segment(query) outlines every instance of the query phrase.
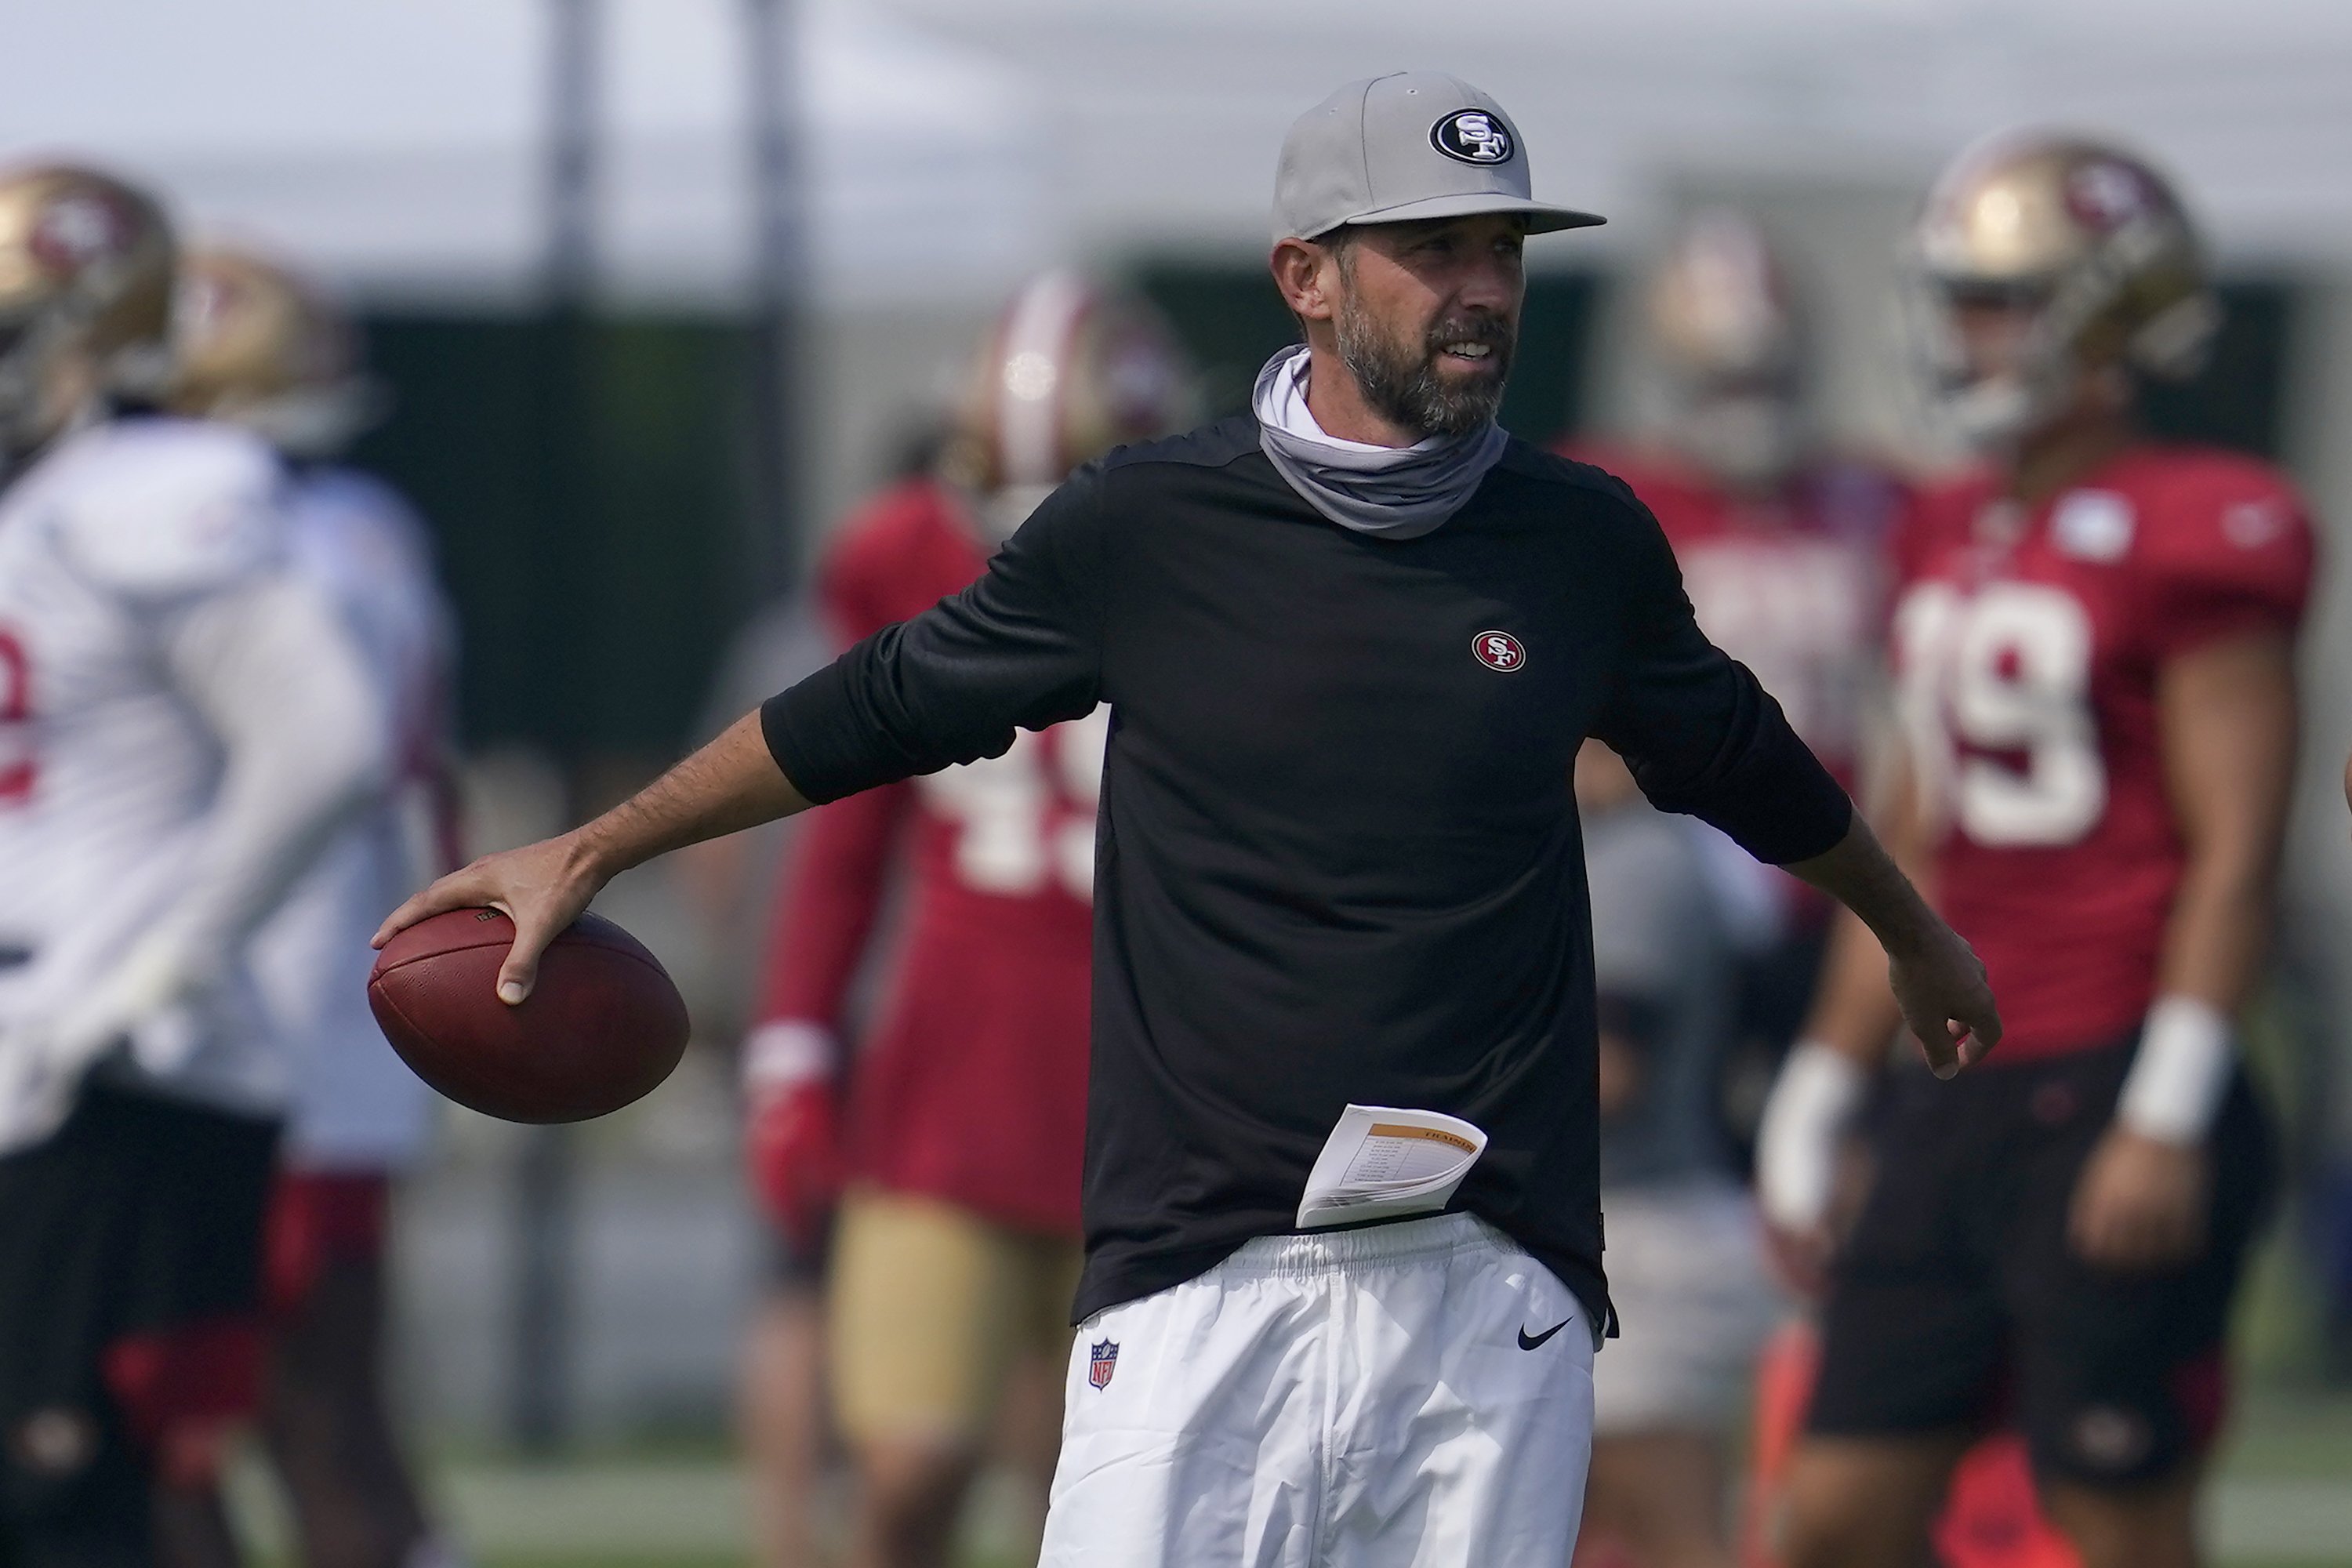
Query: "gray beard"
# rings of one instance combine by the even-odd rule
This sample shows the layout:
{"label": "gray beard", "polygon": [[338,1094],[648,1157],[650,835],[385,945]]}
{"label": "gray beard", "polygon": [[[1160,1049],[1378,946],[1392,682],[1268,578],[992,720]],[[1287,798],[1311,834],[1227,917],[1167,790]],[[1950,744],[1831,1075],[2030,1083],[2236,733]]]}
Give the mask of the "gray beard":
{"label": "gray beard", "polygon": [[[1358,308],[1352,294],[1343,300],[1334,321],[1338,350],[1369,405],[1385,418],[1419,437],[1469,435],[1495,418],[1508,377],[1512,344],[1498,335],[1475,330],[1462,331],[1460,322],[1438,322],[1431,338],[1417,348],[1389,340]],[[1450,385],[1435,370],[1436,343],[1466,337],[1488,343],[1501,372],[1491,383]]]}

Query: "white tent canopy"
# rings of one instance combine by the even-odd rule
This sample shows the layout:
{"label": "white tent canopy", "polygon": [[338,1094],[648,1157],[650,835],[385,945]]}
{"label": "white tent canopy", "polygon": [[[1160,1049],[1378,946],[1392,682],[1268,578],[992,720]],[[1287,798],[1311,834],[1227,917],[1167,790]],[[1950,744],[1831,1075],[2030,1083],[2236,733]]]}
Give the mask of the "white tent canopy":
{"label": "white tent canopy", "polygon": [[[1654,214],[1662,174],[1752,167],[1911,180],[1969,137],[2002,124],[2042,119],[2115,130],[2146,144],[2182,173],[2227,247],[2243,256],[2352,257],[2352,6],[2319,0],[1669,0],[1608,7],[1500,0],[1467,6],[1367,0],[815,0],[804,6],[801,63],[814,260],[821,289],[836,298],[985,297],[1018,270],[1057,255],[1170,243],[1256,247],[1275,147],[1288,119],[1343,78],[1418,62],[1456,69],[1502,98],[1528,133],[1540,192],[1612,213],[1620,224],[1583,243],[1624,244]],[[0,149],[74,149],[121,161],[165,181],[197,223],[270,238],[362,287],[506,291],[528,285],[539,259],[546,0],[208,0],[199,5],[79,0],[15,6],[0,74]],[[601,276],[627,292],[725,292],[740,285],[748,245],[740,0],[609,0]]]}
{"label": "white tent canopy", "polygon": [[[362,289],[505,293],[528,288],[542,264],[549,11],[545,0],[214,0],[160,8],[138,0],[79,0],[73,5],[18,6],[0,64],[0,151],[70,153],[118,162],[164,184],[194,226],[271,242]],[[990,56],[895,22],[877,7],[849,3],[803,7],[800,77],[812,260],[825,286],[856,298],[957,277],[987,292],[1035,260],[1038,159],[1030,152],[1015,76]],[[742,287],[751,254],[744,29],[736,0],[605,0],[599,116],[604,166],[598,194],[598,274],[609,286],[630,293],[728,293]]]}
{"label": "white tent canopy", "polygon": [[1540,194],[1642,222],[1662,171],[1727,166],[1918,177],[1960,144],[2001,126],[2043,121],[2111,131],[2147,146],[2181,173],[2226,245],[2238,252],[2352,255],[2352,7],[2336,0],[1664,0],[1607,6],[1548,0],[1481,0],[1472,6],[1390,0],[895,0],[899,15],[1018,62],[1050,108],[1066,171],[1054,184],[1087,205],[1090,226],[1116,232],[1257,231],[1277,141],[1288,119],[1346,78],[1420,64],[1454,70],[1496,95],[1522,124]]}

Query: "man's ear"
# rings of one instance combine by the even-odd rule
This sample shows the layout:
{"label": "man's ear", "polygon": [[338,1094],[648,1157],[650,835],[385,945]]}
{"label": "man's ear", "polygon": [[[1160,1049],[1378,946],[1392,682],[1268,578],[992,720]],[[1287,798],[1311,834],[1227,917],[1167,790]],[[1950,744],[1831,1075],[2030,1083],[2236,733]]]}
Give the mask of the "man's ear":
{"label": "man's ear", "polygon": [[1275,247],[1270,258],[1270,269],[1286,307],[1303,321],[1329,321],[1336,313],[1338,301],[1333,292],[1335,268],[1331,266],[1331,252],[1324,246],[1296,238],[1285,238]]}

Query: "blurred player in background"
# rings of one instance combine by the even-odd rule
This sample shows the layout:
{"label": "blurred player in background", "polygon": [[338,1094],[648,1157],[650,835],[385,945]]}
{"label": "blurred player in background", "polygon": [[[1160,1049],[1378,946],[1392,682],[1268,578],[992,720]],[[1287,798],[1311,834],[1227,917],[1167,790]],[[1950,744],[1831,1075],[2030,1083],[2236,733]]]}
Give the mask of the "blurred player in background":
{"label": "blurred player in background", "polygon": [[[1879,735],[1888,550],[1910,497],[1906,483],[1887,468],[1826,452],[1809,425],[1808,345],[1793,281],[1752,218],[1720,207],[1695,214],[1673,237],[1644,292],[1646,345],[1661,370],[1665,401],[1654,438],[1627,449],[1588,454],[1631,482],[1672,541],[1702,627],[1755,670],[1820,756],[1852,788]],[[1801,1024],[1815,988],[1828,934],[1829,903],[1795,879],[1757,863],[1719,834],[1696,826],[1740,969],[1726,1049],[1717,1052],[1721,1111],[1741,1165],[1764,1092]],[[1774,1337],[1760,1373],[1745,1555],[1759,1568],[1773,1563],[1768,1531],[1786,1481],[1782,1469],[1808,1397],[1817,1349],[1811,1324],[1793,1321]],[[1711,1415],[1672,1440],[1595,1452],[1595,1489],[1612,1476],[1630,1486],[1654,1461],[1658,1471],[1634,1495],[1652,1500],[1690,1496],[1706,1447],[1691,1434],[1730,1418],[1729,1405],[1706,1404]],[[1986,1531],[2035,1537],[2031,1495],[1999,1468],[1960,1488],[1955,1503]],[[1689,1527],[1655,1552],[1697,1551],[1717,1534],[1712,1515],[1652,1506],[1653,1516]],[[1685,1247],[1720,1245],[1726,1206],[1703,1203]],[[1641,1225],[1660,1238],[1646,1255],[1670,1258],[1674,1215],[1651,1208]],[[1766,1288],[1736,1266],[1720,1302],[1746,1290],[1760,1303]],[[1595,1377],[1605,1422],[1612,1361],[1604,1355]],[[1742,1356],[1759,1348],[1745,1326],[1728,1342]],[[1623,1219],[1612,1250],[1630,1257]],[[1686,1353],[1670,1339],[1663,1353]]]}
{"label": "blurred player in background", "polygon": [[[1007,753],[844,800],[811,816],[778,905],[762,1022],[746,1045],[753,1178],[799,1273],[816,1267],[830,1239],[830,1373],[839,1421],[858,1470],[852,1560],[871,1567],[944,1563],[961,1506],[1013,1373],[1027,1365],[1040,1405],[1015,1440],[1042,1489],[1054,1464],[1060,1374],[1079,1264],[1079,1180],[1085,1126],[1096,808],[1108,713],[1020,735]],[[820,570],[819,601],[843,647],[919,612],[977,579],[998,545],[1073,468],[1116,445],[1180,426],[1188,380],[1165,330],[1143,306],[1055,272],[1023,288],[989,334],[937,473],[897,483],[841,528]],[[865,957],[893,863],[904,854],[910,877],[903,937],[874,1029],[854,1062],[840,1042],[845,997]]]}
{"label": "blurred player in background", "polygon": [[226,426],[152,416],[166,382],[174,240],[156,202],[126,184],[89,170],[48,165],[0,174],[0,439],[13,475],[0,501],[0,1561],[17,1568],[233,1563],[215,1475],[226,1431],[253,1410],[259,1378],[262,1226],[288,1075],[243,956],[249,937],[344,817],[378,786],[386,763],[381,708],[361,656],[328,594],[296,564],[283,470],[265,443]]}
{"label": "blurred player in background", "polygon": [[[1703,627],[1757,671],[1816,750],[1851,788],[1886,738],[1883,636],[1893,536],[1910,500],[1909,484],[1887,468],[1825,452],[1809,425],[1809,349],[1794,283],[1755,221],[1730,208],[1698,212],[1675,234],[1645,291],[1646,342],[1662,373],[1666,404],[1654,441],[1599,458],[1632,482],[1673,541]],[[1742,969],[1728,1049],[1720,1054],[1720,1108],[1743,1166],[1762,1099],[1812,1000],[1827,941],[1829,904],[1800,881],[1754,861],[1720,835],[1696,826]],[[1773,1526],[1785,1502],[1786,1463],[1801,1426],[1819,1356],[1815,1325],[1791,1318],[1770,1339],[1759,1363],[1742,1554],[1753,1568],[1774,1568]],[[2015,1443],[1997,1436],[1962,1467],[1939,1530],[1945,1538],[1993,1543],[1969,1568],[2032,1568],[2055,1542],[2038,1515]],[[1680,1468],[1669,1465],[1657,1484],[1678,1496]],[[1639,1468],[1647,1449],[1612,1467],[1620,1475]]]}
{"label": "blurred player in background", "polygon": [[[1665,400],[1655,432],[1633,447],[1571,449],[1625,479],[1656,518],[1674,547],[1700,625],[1714,641],[1748,666],[1781,703],[1792,725],[1844,784],[1853,787],[1878,696],[1886,548],[1906,502],[1906,487],[1886,469],[1825,452],[1807,418],[1808,346],[1792,282],[1754,221],[1720,207],[1697,213],[1675,234],[1645,291],[1646,344],[1662,373]],[[1830,903],[1794,878],[1758,864],[1716,834],[1709,860],[1748,953],[1729,1083],[1733,1131],[1744,1146],[1764,1087],[1804,1016],[1825,944]]]}
{"label": "blurred player in background", "polygon": [[[1821,1375],[1790,1479],[1788,1558],[1796,1566],[1914,1563],[1953,1465],[1979,1430],[2005,1415],[2022,1431],[2045,1509],[2090,1568],[2170,1568],[2196,1562],[2196,1486],[2223,1410],[2226,1310],[2271,1182],[2269,1138],[2237,1060],[2231,1020],[2261,977],[2295,739],[2294,642],[2313,569],[2303,507],[2276,472],[2242,456],[2153,444],[2133,421],[2137,382],[2192,371],[2217,321],[2194,228],[2167,182],[2134,155],[2076,138],[2021,134],[1962,157],[1933,190],[1916,244],[1946,409],[1986,455],[1982,471],[1926,497],[1902,538],[1894,646],[1908,756],[1884,817],[1889,839],[1988,966],[2010,1029],[1990,1071],[1950,1085],[1901,1078],[1879,1136],[1874,1184],[1831,1274]],[[1842,929],[1822,998],[1772,1098],[1759,1158],[1766,1208],[1795,1257],[1824,1255],[1834,1144],[1894,1033],[1884,968]]]}
{"label": "blurred player in background", "polygon": [[1575,781],[1592,909],[1599,1032],[1601,1189],[1620,1336],[1594,1362],[1595,1433],[1579,1568],[1729,1568],[1724,1513],[1726,1438],[1744,1402],[1752,1358],[1779,1312],[1754,1210],[1717,1124],[1714,1090],[1736,1004],[1739,971],[1726,919],[1690,824],[1650,806],[1621,758],[1590,740],[1578,757]]}
{"label": "blurred player in background", "polygon": [[418,1568],[441,1560],[393,1434],[382,1380],[391,1181],[419,1160],[431,1127],[430,1094],[389,1048],[365,1002],[370,934],[382,910],[456,859],[446,731],[452,636],[423,523],[380,481],[329,465],[373,414],[374,392],[360,369],[355,331],[322,297],[278,265],[236,250],[196,249],[182,260],[174,320],[174,411],[234,423],[265,437],[295,467],[288,509],[292,562],[336,606],[362,651],[388,727],[383,742],[394,766],[366,810],[340,832],[255,940],[252,961],[275,1026],[289,1050],[294,1089],[272,1206],[267,1258],[271,1340],[262,1430],[288,1491],[308,1568]]}
{"label": "blurred player in background", "polygon": [[[822,1252],[802,1250],[778,1227],[770,1280],[745,1333],[739,1422],[752,1460],[749,1490],[756,1557],[763,1568],[791,1568],[827,1560],[819,1546],[825,1479],[841,1457],[826,1388]],[[673,858],[678,879],[724,980],[759,983],[781,877],[805,822],[793,817],[688,847]],[[808,591],[798,588],[754,611],[733,640],[705,703],[701,733],[713,737],[766,695],[803,679],[836,658],[840,647]],[[925,405],[904,418],[881,470],[887,487],[934,478],[949,422],[944,409]],[[738,1030],[755,998],[729,984]]]}
{"label": "blurred player in background", "polygon": [[[819,1546],[824,1479],[840,1458],[824,1373],[823,1256],[793,1246],[787,1229],[775,1229],[772,1277],[744,1335],[739,1424],[752,1460],[749,1489],[756,1557],[763,1568],[795,1568],[826,1560]],[[796,817],[688,847],[673,858],[678,880],[724,979],[759,981],[781,876],[805,822]],[[836,658],[840,648],[808,593],[797,590],[755,611],[734,638],[706,700],[702,733],[713,737],[767,694],[802,680]],[[889,487],[934,478],[948,424],[944,410],[924,405],[905,420],[882,471]],[[743,993],[733,1016],[738,1026],[755,1000]]]}

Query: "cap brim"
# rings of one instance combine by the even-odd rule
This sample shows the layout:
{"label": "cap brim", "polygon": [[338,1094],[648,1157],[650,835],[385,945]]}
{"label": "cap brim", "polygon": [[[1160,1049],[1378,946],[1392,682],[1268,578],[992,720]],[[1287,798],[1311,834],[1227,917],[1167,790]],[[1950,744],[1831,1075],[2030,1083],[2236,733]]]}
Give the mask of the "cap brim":
{"label": "cap brim", "polygon": [[1474,193],[1430,197],[1353,216],[1319,232],[1325,235],[1339,227],[1421,221],[1491,214],[1507,214],[1525,217],[1529,234],[1545,233],[1604,225],[1607,220],[1601,216],[1499,194]]}

